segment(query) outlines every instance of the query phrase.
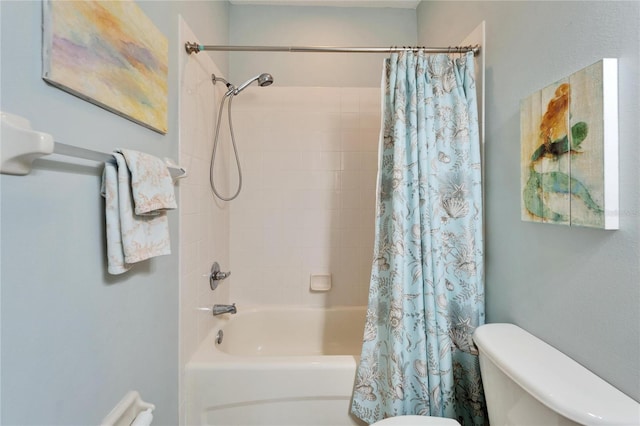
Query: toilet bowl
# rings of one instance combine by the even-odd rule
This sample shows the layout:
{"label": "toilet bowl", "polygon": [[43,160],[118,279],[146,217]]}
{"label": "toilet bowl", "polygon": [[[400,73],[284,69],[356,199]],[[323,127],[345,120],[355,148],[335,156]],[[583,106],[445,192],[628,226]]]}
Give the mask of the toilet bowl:
{"label": "toilet bowl", "polygon": [[410,415],[401,416],[391,417],[374,423],[370,426],[461,426],[458,422],[452,419],[437,417]]}

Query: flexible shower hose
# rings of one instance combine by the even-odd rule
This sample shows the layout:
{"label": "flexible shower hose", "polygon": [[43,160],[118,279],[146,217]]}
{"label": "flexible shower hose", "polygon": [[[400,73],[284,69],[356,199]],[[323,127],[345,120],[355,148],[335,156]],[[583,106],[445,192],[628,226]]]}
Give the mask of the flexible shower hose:
{"label": "flexible shower hose", "polygon": [[[220,199],[224,201],[230,201],[236,199],[240,192],[242,187],[242,174],[238,151],[236,145],[232,122],[232,115],[231,110],[233,97],[235,96],[233,90],[229,90],[224,96],[221,101],[217,120],[210,166],[210,183],[213,193]],[[234,152],[238,173],[238,186],[236,191],[232,196],[228,197],[222,196],[218,191],[215,184],[214,171],[214,165],[217,151],[222,112],[224,108],[224,103],[227,98],[229,99],[228,106],[228,117],[231,140]]]}

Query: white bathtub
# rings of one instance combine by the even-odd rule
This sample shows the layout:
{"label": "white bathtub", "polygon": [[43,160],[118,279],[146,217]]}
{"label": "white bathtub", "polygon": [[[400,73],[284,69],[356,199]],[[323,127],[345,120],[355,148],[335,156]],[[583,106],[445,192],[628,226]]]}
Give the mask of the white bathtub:
{"label": "white bathtub", "polygon": [[[268,307],[249,309],[239,306],[237,314],[221,320],[220,326],[213,329],[186,366],[186,413],[188,425],[279,426],[289,425],[304,426],[328,425],[335,426],[365,424],[348,414],[357,363],[360,355],[366,307],[347,307],[326,309],[281,307]],[[215,343],[216,333],[221,329],[225,335],[220,345]]]}

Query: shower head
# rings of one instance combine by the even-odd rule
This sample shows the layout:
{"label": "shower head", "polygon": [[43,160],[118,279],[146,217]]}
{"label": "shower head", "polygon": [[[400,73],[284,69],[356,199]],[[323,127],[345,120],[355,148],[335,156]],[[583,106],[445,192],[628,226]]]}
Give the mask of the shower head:
{"label": "shower head", "polygon": [[274,81],[272,75],[268,73],[262,73],[258,78],[258,83],[260,87],[263,87],[271,85]]}
{"label": "shower head", "polygon": [[236,95],[247,87],[252,83],[257,80],[260,87],[270,86],[274,82],[272,75],[268,73],[265,73],[258,75],[247,81],[234,90],[234,95]]}

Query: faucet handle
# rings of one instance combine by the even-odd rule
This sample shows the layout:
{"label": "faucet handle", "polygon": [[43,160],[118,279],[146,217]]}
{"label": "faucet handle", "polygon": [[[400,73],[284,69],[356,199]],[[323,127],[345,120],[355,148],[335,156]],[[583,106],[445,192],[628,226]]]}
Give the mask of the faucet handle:
{"label": "faucet handle", "polygon": [[210,281],[210,286],[212,291],[216,289],[219,284],[219,281],[225,279],[231,275],[231,272],[221,272],[218,262],[214,262],[211,268],[211,272],[209,277]]}
{"label": "faucet handle", "polygon": [[211,274],[211,278],[212,278],[215,280],[222,280],[226,278],[231,275],[231,272],[222,272],[218,271]]}

